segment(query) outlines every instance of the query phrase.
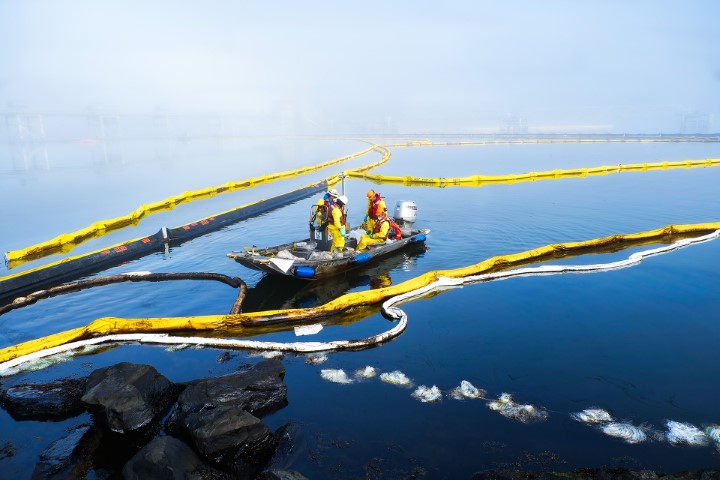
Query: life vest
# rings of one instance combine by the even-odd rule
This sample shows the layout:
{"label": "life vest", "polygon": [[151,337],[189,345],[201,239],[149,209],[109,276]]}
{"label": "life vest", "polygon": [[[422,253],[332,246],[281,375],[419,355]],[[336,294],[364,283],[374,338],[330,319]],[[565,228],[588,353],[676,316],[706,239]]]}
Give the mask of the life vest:
{"label": "life vest", "polygon": [[340,223],[342,226],[346,225],[346,214],[344,210],[338,205],[333,202],[325,201],[322,206],[319,207],[321,211],[319,215],[321,222],[320,228],[323,229],[329,224],[333,224],[333,218],[332,213],[334,209],[339,209],[341,214],[340,219]]}
{"label": "life vest", "polygon": [[388,222],[390,228],[388,230],[386,238],[392,238],[391,230],[395,231],[394,232],[394,239],[399,241],[402,237],[402,233],[400,227],[394,222],[386,217],[376,222],[373,229],[373,234],[373,238],[377,238],[374,235],[380,233],[382,224],[385,222]]}
{"label": "life vest", "polygon": [[379,211],[379,205],[382,200],[382,196],[378,193],[374,193],[376,194],[369,200],[368,211],[367,213],[369,218],[374,219],[374,220],[378,218],[382,212]]}

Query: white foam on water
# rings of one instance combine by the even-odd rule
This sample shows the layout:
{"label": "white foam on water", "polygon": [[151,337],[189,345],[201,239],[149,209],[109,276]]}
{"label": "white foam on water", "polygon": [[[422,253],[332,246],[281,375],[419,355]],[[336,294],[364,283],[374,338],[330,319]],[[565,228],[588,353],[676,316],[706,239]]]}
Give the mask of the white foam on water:
{"label": "white foam on water", "polygon": [[665,435],[666,439],[672,444],[685,444],[691,446],[706,446],[710,443],[710,439],[703,431],[691,424],[667,420],[666,425],[668,430]]}
{"label": "white foam on water", "polygon": [[30,371],[37,371],[62,363],[72,360],[77,356],[91,353],[102,348],[100,345],[84,345],[77,348],[46,356],[37,358],[20,363],[14,366],[9,367],[2,371],[2,375],[15,375],[19,373]]}
{"label": "white foam on water", "polygon": [[454,399],[459,400],[470,399],[474,399],[481,398],[485,396],[487,392],[485,390],[477,388],[468,381],[462,379],[460,386],[455,388],[449,392],[449,396]]}
{"label": "white foam on water", "polygon": [[366,366],[366,367],[356,370],[355,375],[356,377],[363,378],[372,378],[376,376],[377,375],[377,371],[374,367],[370,366]]}
{"label": "white foam on water", "polygon": [[603,425],[600,428],[605,434],[614,437],[619,438],[631,444],[641,443],[647,439],[647,435],[640,428],[628,423],[611,422]]}
{"label": "white foam on water", "polygon": [[614,421],[613,417],[606,411],[602,409],[596,408],[590,408],[582,411],[570,414],[571,418],[589,425],[612,422]]}
{"label": "white foam on water", "polygon": [[487,405],[491,410],[496,411],[507,418],[518,421],[522,423],[529,423],[543,421],[547,419],[548,415],[547,411],[529,404],[517,404],[508,393],[502,393],[498,400],[489,402]]}
{"label": "white foam on water", "polygon": [[7,375],[14,375],[23,372],[34,371],[38,371],[69,360],[73,358],[75,354],[69,353],[64,354],[60,354],[25,362],[17,366],[8,368],[5,373]]}
{"label": "white foam on water", "polygon": [[442,398],[442,394],[440,390],[437,386],[428,387],[421,385],[411,394],[414,398],[424,403],[434,402],[438,401]]}
{"label": "white foam on water", "polygon": [[711,424],[706,426],[705,431],[706,435],[714,442],[716,450],[720,451],[720,425]]}
{"label": "white foam on water", "polygon": [[455,387],[457,388],[452,389],[448,394],[449,397],[455,400],[465,400],[465,398],[461,391],[459,387]]}
{"label": "white foam on water", "polygon": [[344,370],[340,369],[321,369],[321,377],[326,380],[334,383],[343,384],[349,384],[354,381],[348,377]]}
{"label": "white foam on water", "polygon": [[720,443],[720,425],[712,424],[710,425],[709,425],[705,428],[705,432],[708,437],[715,442]]}
{"label": "white foam on water", "polygon": [[477,388],[468,381],[462,379],[460,387],[460,391],[464,397],[469,398],[478,398],[483,396],[487,393],[485,391]]}
{"label": "white foam on water", "polygon": [[307,356],[304,362],[305,363],[311,365],[318,365],[323,363],[327,361],[328,360],[328,356],[324,354],[320,353],[318,354],[312,354]]}
{"label": "white foam on water", "polygon": [[283,352],[279,351],[263,351],[261,355],[262,356],[267,359],[280,358],[284,356]]}
{"label": "white foam on water", "polygon": [[248,353],[248,357],[262,357],[267,359],[280,358],[285,354],[281,351],[271,350],[261,350],[259,351],[255,351]]}
{"label": "white foam on water", "polygon": [[383,373],[380,376],[380,380],[389,383],[402,386],[412,386],[412,382],[410,380],[405,374],[398,370],[394,370],[396,371]]}
{"label": "white foam on water", "polygon": [[171,345],[165,348],[165,351],[170,352],[174,352],[186,349],[191,345],[184,343],[183,344]]}

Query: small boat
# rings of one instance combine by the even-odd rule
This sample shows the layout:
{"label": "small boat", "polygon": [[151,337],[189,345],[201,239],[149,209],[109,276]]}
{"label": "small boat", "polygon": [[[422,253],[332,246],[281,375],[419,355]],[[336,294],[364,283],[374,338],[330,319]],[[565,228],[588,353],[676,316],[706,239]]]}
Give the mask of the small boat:
{"label": "small boat", "polygon": [[[399,251],[376,261],[368,262],[359,268],[353,269],[325,280],[311,281],[293,278],[283,275],[263,275],[254,286],[249,286],[242,306],[243,312],[251,312],[280,309],[309,308],[327,303],[354,289],[374,289],[393,285],[396,279],[394,271],[411,269],[417,266],[427,251],[426,242],[415,242]],[[398,271],[397,275],[404,279],[403,273]]]}
{"label": "small boat", "polygon": [[334,276],[365,265],[370,262],[393,254],[418,243],[424,243],[430,230],[412,228],[417,209],[413,201],[398,202],[393,219],[400,227],[402,233],[399,239],[392,239],[379,244],[369,245],[366,250],[359,252],[354,250],[362,229],[351,230],[346,237],[346,251],[332,254],[326,250],[327,239],[310,238],[299,241],[261,249],[247,248],[242,251],[231,252],[226,255],[248,268],[272,274],[307,280],[316,280]]}

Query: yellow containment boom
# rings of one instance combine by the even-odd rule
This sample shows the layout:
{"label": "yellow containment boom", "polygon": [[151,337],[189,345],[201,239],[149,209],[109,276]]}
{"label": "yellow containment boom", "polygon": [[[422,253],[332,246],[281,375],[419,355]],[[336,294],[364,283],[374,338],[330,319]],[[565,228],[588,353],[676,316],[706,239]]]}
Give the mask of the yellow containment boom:
{"label": "yellow containment boom", "polygon": [[[213,215],[179,227],[169,229],[165,228],[155,234],[127,241],[81,255],[71,257],[29,270],[0,278],[0,299],[11,294],[58,283],[57,279],[75,278],[91,270],[115,265],[144,255],[157,250],[163,243],[176,245],[190,238],[194,238],[214,230],[253,213],[257,213],[281,204],[296,200],[307,192],[316,190],[320,185],[332,186],[340,182],[342,177],[339,173],[322,181],[268,199],[260,200]],[[380,165],[390,160],[390,151],[374,145],[373,150],[383,155],[380,160],[353,170],[360,171]],[[25,259],[12,262],[16,266],[31,260]]]}
{"label": "yellow containment boom", "polygon": [[505,256],[496,256],[469,266],[454,269],[432,271],[396,285],[379,289],[349,293],[323,305],[314,308],[278,310],[237,314],[182,317],[140,318],[129,319],[106,317],[98,319],[85,326],[36,339],[0,350],[1,363],[77,341],[110,334],[196,331],[214,331],[215,337],[220,329],[232,329],[233,334],[258,326],[297,322],[346,313],[354,309],[377,304],[391,298],[422,289],[437,281],[440,277],[459,279],[518,266],[551,258],[588,253],[609,247],[624,247],[672,240],[673,235],[698,235],[720,230],[720,222],[682,225],[671,225],[653,230],[630,234],[621,234],[583,241],[553,244]]}
{"label": "yellow containment boom", "polygon": [[585,168],[544,171],[492,176],[484,175],[475,175],[463,177],[424,177],[402,176],[389,176],[353,171],[348,172],[348,176],[362,179],[381,184],[385,183],[398,184],[409,186],[433,186],[437,187],[456,186],[480,186],[492,184],[508,184],[531,181],[566,178],[575,178],[624,172],[639,171],[664,170],[682,168],[713,167],[720,165],[720,157],[701,160],[668,161],[651,163],[623,164]]}
{"label": "yellow containment boom", "polygon": [[129,226],[136,225],[146,216],[165,210],[170,210],[179,204],[206,198],[219,194],[231,192],[305,174],[335,165],[366,154],[377,149],[374,145],[364,150],[315,165],[270,174],[187,192],[156,202],[142,205],[127,215],[95,222],[89,226],[74,232],[61,234],[51,240],[21,249],[10,251],[5,254],[6,263],[10,265],[22,259],[36,259],[57,253],[67,253],[78,245],[90,239],[100,237],[106,234]]}

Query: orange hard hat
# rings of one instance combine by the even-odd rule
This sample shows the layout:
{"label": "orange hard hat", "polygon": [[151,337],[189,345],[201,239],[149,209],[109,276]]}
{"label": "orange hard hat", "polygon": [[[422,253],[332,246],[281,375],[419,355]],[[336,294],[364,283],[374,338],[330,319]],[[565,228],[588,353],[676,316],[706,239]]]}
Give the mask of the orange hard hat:
{"label": "orange hard hat", "polygon": [[376,193],[375,191],[371,189],[372,190],[368,190],[367,194],[367,198],[372,198]]}

